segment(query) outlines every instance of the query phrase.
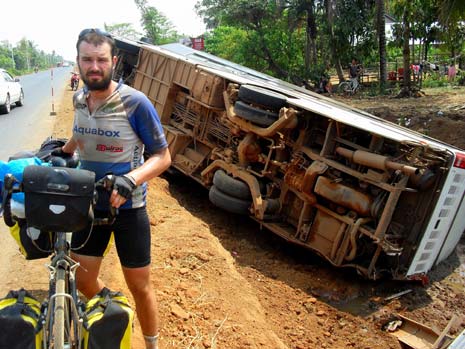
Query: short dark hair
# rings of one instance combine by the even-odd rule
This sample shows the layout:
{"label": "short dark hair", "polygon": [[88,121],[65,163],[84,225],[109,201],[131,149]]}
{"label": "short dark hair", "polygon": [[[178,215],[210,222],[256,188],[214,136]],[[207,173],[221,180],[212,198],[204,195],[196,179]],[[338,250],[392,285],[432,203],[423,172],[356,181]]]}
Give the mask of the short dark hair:
{"label": "short dark hair", "polygon": [[89,29],[85,29],[81,31],[78,37],[78,40],[76,44],[77,54],[79,57],[79,48],[80,44],[84,41],[90,44],[97,46],[104,44],[102,43],[107,43],[110,45],[112,57],[116,55],[116,47],[115,42],[111,35],[105,31],[97,28],[93,28]]}

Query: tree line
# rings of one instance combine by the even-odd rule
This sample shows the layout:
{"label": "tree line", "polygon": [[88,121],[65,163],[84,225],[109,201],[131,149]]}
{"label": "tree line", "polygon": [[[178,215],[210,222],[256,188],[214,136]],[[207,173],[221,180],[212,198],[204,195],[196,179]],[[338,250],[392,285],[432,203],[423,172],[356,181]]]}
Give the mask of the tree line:
{"label": "tree line", "polygon": [[0,42],[0,67],[9,71],[14,75],[18,75],[32,71],[35,69],[46,69],[56,65],[59,62],[63,62],[63,57],[55,53],[55,50],[51,53],[47,53],[42,50],[39,50],[34,42],[23,37],[15,46],[7,40]]}
{"label": "tree line", "polygon": [[[403,82],[406,95],[411,90],[410,73],[411,64],[426,64],[430,59],[432,51],[444,54],[448,63],[458,63],[462,68],[465,64],[464,50],[465,42],[465,1],[445,0],[199,0],[196,4],[196,12],[206,23],[208,30],[204,35],[206,51],[226,59],[299,85],[317,82],[328,71],[334,72],[343,82],[347,67],[354,58],[366,66],[377,66],[380,90],[385,88],[388,70],[387,62],[400,58],[403,69]],[[182,35],[176,32],[168,19],[154,7],[148,5],[147,0],[134,0],[141,13],[141,22],[147,42],[161,44],[178,41]],[[394,21],[390,41],[386,35],[386,17]]]}
{"label": "tree line", "polygon": [[[337,75],[340,81],[344,80],[345,72],[353,57],[366,66],[377,66],[380,85],[383,90],[387,77],[387,61],[401,57],[404,70],[404,83],[406,90],[410,90],[410,65],[430,60],[432,50],[437,50],[438,45],[449,61],[465,66],[464,48],[465,44],[465,1],[445,0],[198,0],[196,6],[196,11],[206,24],[208,29],[204,35],[206,51],[237,63],[299,85],[315,82],[330,71]],[[134,0],[141,15],[141,23],[144,33],[139,33],[128,23],[104,25],[105,29],[115,35],[136,39],[143,36],[145,41],[158,45],[177,41],[186,36],[176,31],[168,18],[155,7],[148,4],[147,0]],[[0,43],[0,66],[15,73],[29,71],[35,68],[47,68],[64,59],[54,52],[50,54],[37,49],[33,42],[24,38],[14,46],[6,41]],[[391,40],[387,40],[385,26],[386,17],[394,20]]]}
{"label": "tree line", "polygon": [[[214,54],[292,82],[298,85],[307,80],[316,81],[328,69],[335,71],[341,82],[344,78],[344,70],[354,57],[365,65],[375,65],[379,67],[380,84],[382,88],[386,82],[387,74],[386,62],[401,52],[404,69],[404,81],[408,90],[410,81],[410,67],[412,63],[418,64],[429,59],[428,53],[433,43],[441,43],[441,48],[452,59],[457,58],[463,65],[464,59],[461,55],[464,50],[465,36],[465,2],[449,0],[249,0],[200,0],[196,6],[197,12],[205,21],[210,30],[206,35],[206,49]],[[394,20],[392,38],[387,47],[385,25],[386,13]]]}

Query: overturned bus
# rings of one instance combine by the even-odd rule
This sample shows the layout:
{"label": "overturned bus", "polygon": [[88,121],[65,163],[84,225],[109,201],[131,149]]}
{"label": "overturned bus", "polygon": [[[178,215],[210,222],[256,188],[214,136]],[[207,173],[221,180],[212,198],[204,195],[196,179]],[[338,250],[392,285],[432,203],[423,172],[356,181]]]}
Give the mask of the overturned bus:
{"label": "overturned bus", "polygon": [[176,43],[159,47],[117,38],[119,60],[114,75],[147,95],[159,113],[169,145],[173,167],[202,184],[209,190],[209,197],[213,204],[231,213],[249,215],[270,231],[282,237],[285,241],[302,246],[319,254],[335,266],[356,268],[362,275],[371,279],[387,276],[396,279],[424,279],[429,270],[453,252],[465,228],[465,153],[457,148],[264,74]]}

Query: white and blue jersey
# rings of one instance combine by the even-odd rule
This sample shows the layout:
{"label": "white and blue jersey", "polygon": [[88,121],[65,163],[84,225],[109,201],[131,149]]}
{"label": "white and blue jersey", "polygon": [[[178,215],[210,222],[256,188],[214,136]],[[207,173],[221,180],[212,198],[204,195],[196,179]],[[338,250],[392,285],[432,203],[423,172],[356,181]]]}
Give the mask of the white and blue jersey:
{"label": "white and blue jersey", "polygon": [[[73,99],[75,110],[75,115],[73,127],[73,137],[78,146],[77,150],[80,156],[81,168],[95,172],[97,181],[108,173],[116,175],[123,175],[142,165],[144,161],[144,151],[151,154],[168,147],[161,123],[155,108],[144,94],[126,85],[119,83],[115,91],[106,99],[105,103],[90,113],[86,101],[89,91],[85,88],[80,90],[75,94]],[[145,206],[146,188],[146,183],[137,187],[132,196],[121,208],[136,208]]]}

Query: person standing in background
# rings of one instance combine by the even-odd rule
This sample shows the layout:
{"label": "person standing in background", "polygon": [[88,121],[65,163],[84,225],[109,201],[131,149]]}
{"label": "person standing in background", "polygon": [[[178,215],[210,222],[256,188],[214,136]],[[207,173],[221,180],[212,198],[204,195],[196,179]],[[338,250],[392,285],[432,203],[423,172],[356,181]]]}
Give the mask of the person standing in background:
{"label": "person standing in background", "polygon": [[454,63],[452,62],[449,67],[448,70],[448,79],[449,83],[451,83],[455,80],[456,74],[456,68]]}

